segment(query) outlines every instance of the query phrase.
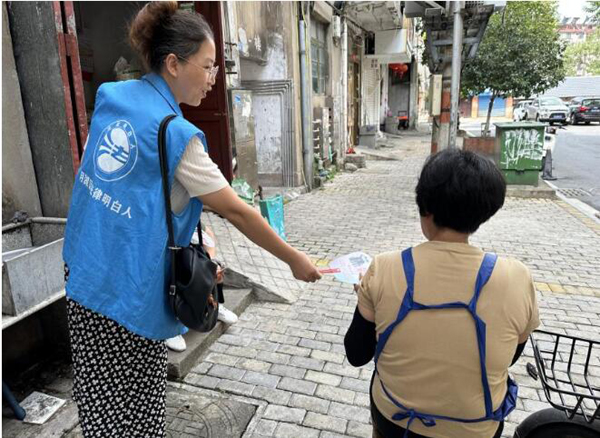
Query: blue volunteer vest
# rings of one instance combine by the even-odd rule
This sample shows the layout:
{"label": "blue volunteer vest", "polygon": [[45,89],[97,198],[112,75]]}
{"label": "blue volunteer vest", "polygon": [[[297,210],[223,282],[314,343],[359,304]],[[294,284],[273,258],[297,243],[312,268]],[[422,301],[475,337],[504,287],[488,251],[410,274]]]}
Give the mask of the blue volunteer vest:
{"label": "blue volunteer vest", "polygon": [[[426,427],[436,426],[436,419],[467,423],[473,423],[487,421],[501,421],[509,415],[516,406],[518,387],[512,379],[508,378],[507,392],[501,405],[495,411],[493,408],[491,394],[488,382],[486,364],[486,326],[484,321],[480,319],[476,312],[477,301],[483,288],[488,281],[494,269],[497,258],[496,254],[486,253],[477,275],[474,295],[468,304],[461,302],[453,302],[436,305],[425,305],[414,301],[414,284],[415,268],[411,247],[401,252],[407,287],[404,297],[395,321],[387,327],[379,337],[376,348],[374,360],[375,366],[383,391],[399,410],[391,419],[398,421],[408,419],[405,436],[407,436],[412,422],[416,419],[420,420]],[[484,417],[473,419],[463,419],[420,412],[404,405],[394,398],[385,386],[377,369],[378,360],[391,334],[397,325],[403,321],[411,310],[434,310],[436,309],[465,309],[471,314],[476,326],[482,387],[484,395],[485,409],[486,413]]]}
{"label": "blue volunteer vest", "polygon": [[[190,139],[195,135],[206,145],[204,133],[185,119],[168,85],[159,75],[152,73],[139,80],[104,84],[99,88],[85,152],[74,185],[65,235],[63,257],[70,271],[66,288],[67,296],[88,308],[114,320],[136,334],[152,339],[165,339],[185,332],[185,328],[176,318],[168,306],[167,297],[170,255],[167,249],[167,232],[157,138],[160,121],[170,113],[179,115],[168,125],[167,136],[169,184],[172,188],[175,170]],[[197,199],[191,199],[183,212],[172,215],[176,245],[188,246],[202,210],[202,203]]]}

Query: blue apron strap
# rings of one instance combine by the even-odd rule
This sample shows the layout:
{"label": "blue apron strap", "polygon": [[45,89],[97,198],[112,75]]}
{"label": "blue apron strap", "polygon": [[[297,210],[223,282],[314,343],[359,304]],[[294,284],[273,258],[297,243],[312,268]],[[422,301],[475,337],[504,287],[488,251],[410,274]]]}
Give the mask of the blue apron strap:
{"label": "blue apron strap", "polygon": [[415,268],[414,261],[412,253],[412,248],[407,248],[401,253],[403,263],[403,267],[405,275],[407,286],[407,293],[410,294],[411,300],[412,301],[414,293],[414,286]]}
{"label": "blue apron strap", "polygon": [[493,414],[493,408],[491,394],[488,381],[486,363],[486,325],[479,317],[476,312],[476,306],[481,292],[483,288],[488,281],[494,269],[497,258],[496,254],[486,253],[484,257],[477,275],[475,290],[474,294],[469,304],[469,310],[475,321],[478,345],[482,384],[484,395],[486,413],[486,417],[491,417]]}
{"label": "blue apron strap", "polygon": [[483,288],[490,278],[495,266],[497,259],[497,255],[492,253],[485,253],[483,260],[481,264],[477,275],[474,294],[470,302],[469,306],[476,306],[477,301]]}
{"label": "blue apron strap", "polygon": [[412,254],[412,247],[404,250],[401,254],[402,258],[407,287],[402,303],[400,307],[395,321],[386,328],[383,333],[379,336],[374,357],[374,363],[377,364],[380,355],[394,329],[406,316],[413,306],[414,280],[415,269]]}

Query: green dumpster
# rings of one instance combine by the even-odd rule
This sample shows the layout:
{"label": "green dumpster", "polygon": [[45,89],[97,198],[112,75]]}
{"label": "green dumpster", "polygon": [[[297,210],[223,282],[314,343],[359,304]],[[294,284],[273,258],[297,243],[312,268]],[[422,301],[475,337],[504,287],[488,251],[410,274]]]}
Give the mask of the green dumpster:
{"label": "green dumpster", "polygon": [[506,179],[507,184],[520,185],[530,185],[537,186],[539,181],[539,173],[541,169],[544,145],[545,124],[536,122],[507,122],[505,123],[496,123],[495,149],[499,167]]}

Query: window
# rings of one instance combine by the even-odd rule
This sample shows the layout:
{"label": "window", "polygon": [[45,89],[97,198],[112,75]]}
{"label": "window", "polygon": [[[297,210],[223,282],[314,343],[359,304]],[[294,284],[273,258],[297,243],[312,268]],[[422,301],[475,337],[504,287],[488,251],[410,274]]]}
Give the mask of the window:
{"label": "window", "polygon": [[543,98],[539,99],[541,105],[545,106],[556,105],[563,105],[563,104],[562,100],[556,97],[546,97],[548,98]]}
{"label": "window", "polygon": [[314,18],[311,22],[311,54],[312,70],[313,92],[316,94],[326,94],[326,89],[327,81],[329,77],[327,42],[326,38],[327,32],[327,25]]}

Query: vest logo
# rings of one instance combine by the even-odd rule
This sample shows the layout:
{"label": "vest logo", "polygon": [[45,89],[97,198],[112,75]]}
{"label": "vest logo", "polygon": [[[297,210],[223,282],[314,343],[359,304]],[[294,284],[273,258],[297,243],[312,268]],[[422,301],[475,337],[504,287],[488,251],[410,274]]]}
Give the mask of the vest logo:
{"label": "vest logo", "polygon": [[128,175],[134,167],[136,163],[138,155],[138,148],[136,135],[130,123],[124,120],[120,120],[110,124],[101,133],[95,149],[94,159],[95,173],[98,178],[105,181],[116,181]]}

